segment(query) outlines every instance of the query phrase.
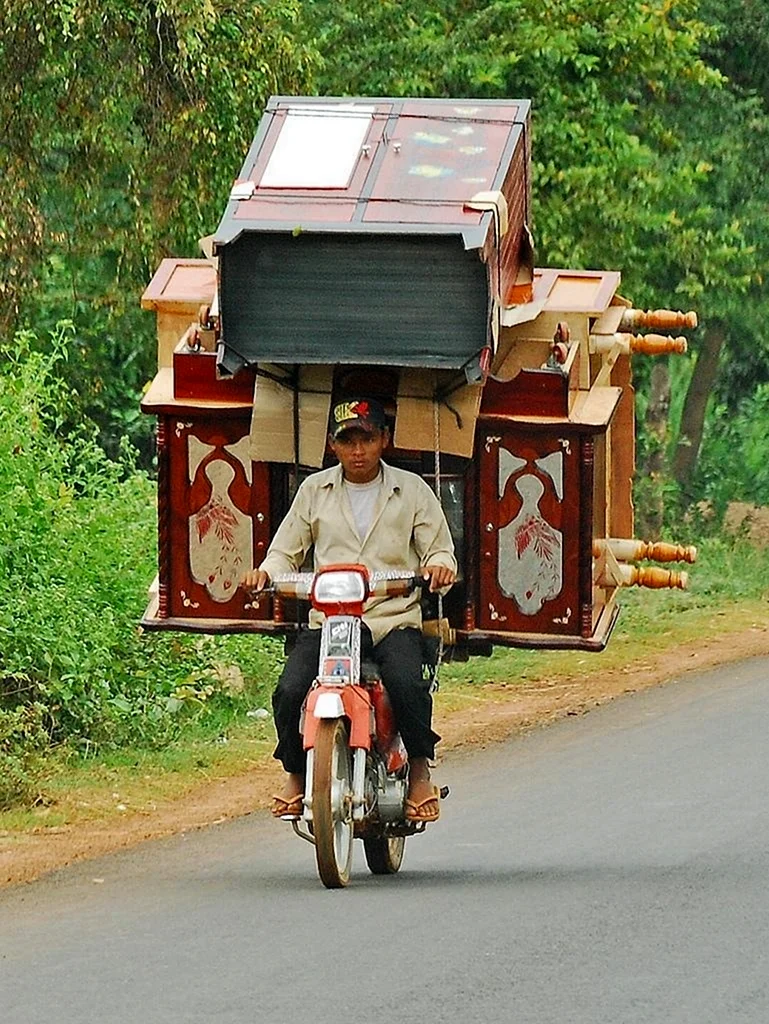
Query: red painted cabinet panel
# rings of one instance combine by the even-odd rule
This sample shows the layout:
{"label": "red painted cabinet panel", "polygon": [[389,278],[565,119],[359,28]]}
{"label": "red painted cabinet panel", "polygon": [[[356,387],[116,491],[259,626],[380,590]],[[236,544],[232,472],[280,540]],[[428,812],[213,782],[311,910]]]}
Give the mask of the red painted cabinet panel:
{"label": "red painted cabinet panel", "polygon": [[243,573],[263,559],[270,537],[269,469],[266,464],[251,462],[248,450],[249,417],[219,418],[198,416],[186,417],[162,417],[159,433],[160,571],[159,615],[184,618],[265,619],[270,611],[267,597],[255,606],[238,586]]}
{"label": "red painted cabinet panel", "polygon": [[502,424],[492,425],[479,432],[480,477],[479,522],[479,550],[480,604],[477,623],[481,629],[521,633],[580,635],[584,584],[581,555],[584,516],[592,511],[583,507],[584,440],[576,432],[549,430],[534,433]]}

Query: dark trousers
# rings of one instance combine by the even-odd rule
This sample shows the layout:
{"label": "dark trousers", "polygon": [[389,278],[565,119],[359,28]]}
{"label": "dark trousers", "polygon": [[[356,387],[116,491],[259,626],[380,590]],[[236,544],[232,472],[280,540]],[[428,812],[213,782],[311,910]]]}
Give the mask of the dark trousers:
{"label": "dark trousers", "polygon": [[[377,662],[392,705],[398,727],[409,757],[434,757],[434,748],[440,737],[431,729],[432,699],[429,680],[422,679],[422,648],[420,631],[414,628],[393,630],[374,647],[368,627],[362,625],[362,657]],[[278,741],[274,756],[281,761],[287,772],[304,774],[305,758],[299,726],[302,705],[309,689],[318,674],[321,629],[307,629],[300,632],[295,646],[289,656],[273,696],[273,709]]]}

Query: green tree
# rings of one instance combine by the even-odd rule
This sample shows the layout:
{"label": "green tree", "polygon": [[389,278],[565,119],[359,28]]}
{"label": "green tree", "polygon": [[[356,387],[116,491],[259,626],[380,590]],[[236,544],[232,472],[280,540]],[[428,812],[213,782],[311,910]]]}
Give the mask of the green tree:
{"label": "green tree", "polygon": [[493,3],[454,0],[432,5],[354,0],[340,8],[324,0],[307,5],[314,12],[317,40],[325,61],[319,84],[327,90],[376,94],[530,98],[533,102],[535,229],[541,259],[552,264],[619,266],[633,272],[640,256],[640,233],[659,206],[666,182],[659,165],[659,144],[646,113],[650,106],[661,107],[679,82],[694,81],[703,89],[713,88],[719,78],[700,60],[699,51],[706,29],[690,17],[697,5],[690,0],[653,5],[634,1],[620,6],[607,0],[503,0]]}
{"label": "green tree", "polygon": [[96,413],[103,426],[120,409],[135,405],[137,387],[150,371],[152,325],[135,314],[139,294],[162,255],[196,252],[198,238],[213,229],[269,93],[310,89],[315,56],[312,46],[297,40],[298,0],[234,4],[220,0],[49,0],[43,5],[10,0],[0,10],[0,298],[3,310],[0,328],[8,334],[20,318],[44,329],[66,316],[74,320],[81,337],[69,370],[88,411]]}
{"label": "green tree", "polygon": [[[623,271],[624,290],[640,304],[697,308],[705,326],[695,342],[696,362],[683,412],[680,441],[673,465],[683,491],[691,494],[709,394],[725,377],[739,384],[739,370],[766,348],[754,328],[762,322],[769,228],[766,164],[768,122],[764,105],[744,91],[753,80],[744,65],[757,0],[741,0],[735,21],[725,28],[734,7],[719,0],[672,0],[618,4],[605,0],[502,0],[490,3],[454,0],[431,4],[353,0],[340,7],[324,0],[307,4],[325,64],[319,82],[326,91],[443,96],[524,97],[533,99],[535,232],[541,264],[610,267]],[[740,70],[739,90],[723,76]],[[755,68],[755,89],[764,88],[761,72]],[[723,352],[733,354],[724,367]]]}

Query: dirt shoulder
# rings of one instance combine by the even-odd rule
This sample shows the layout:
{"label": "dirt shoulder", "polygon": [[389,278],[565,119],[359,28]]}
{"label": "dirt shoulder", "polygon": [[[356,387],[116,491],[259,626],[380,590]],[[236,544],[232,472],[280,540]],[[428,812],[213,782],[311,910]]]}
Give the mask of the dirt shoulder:
{"label": "dirt shoulder", "polygon": [[[621,695],[659,685],[688,673],[755,656],[769,655],[769,626],[756,624],[738,631],[686,642],[646,656],[643,663],[564,678],[511,684],[489,683],[479,688],[480,698],[470,707],[449,710],[437,703],[436,726],[443,736],[441,756],[453,750],[484,746],[571,715],[582,714]],[[0,885],[31,881],[41,875],[74,862],[126,848],[143,841],[196,829],[265,808],[280,779],[279,767],[268,757],[261,764],[236,777],[215,779],[193,786],[180,798],[158,805],[154,810],[128,814],[120,819],[22,831],[0,832]]]}

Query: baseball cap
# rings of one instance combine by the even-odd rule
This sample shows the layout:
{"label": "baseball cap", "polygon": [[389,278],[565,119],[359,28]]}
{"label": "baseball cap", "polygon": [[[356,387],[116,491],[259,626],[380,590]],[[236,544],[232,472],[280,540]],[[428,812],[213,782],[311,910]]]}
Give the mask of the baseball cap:
{"label": "baseball cap", "polygon": [[375,400],[366,398],[354,398],[339,402],[333,407],[331,419],[331,434],[335,439],[343,432],[350,429],[359,429],[370,433],[382,429],[386,426],[386,422],[384,410],[380,403]]}

